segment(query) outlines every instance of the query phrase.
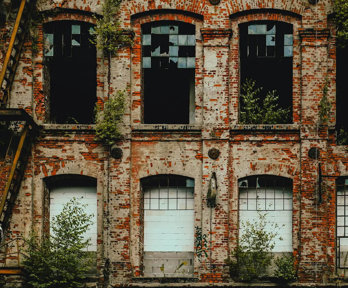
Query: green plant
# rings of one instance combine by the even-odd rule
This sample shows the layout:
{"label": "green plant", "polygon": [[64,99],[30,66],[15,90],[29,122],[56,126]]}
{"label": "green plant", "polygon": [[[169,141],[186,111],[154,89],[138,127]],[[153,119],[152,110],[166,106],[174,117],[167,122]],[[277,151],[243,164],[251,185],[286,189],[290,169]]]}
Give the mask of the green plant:
{"label": "green plant", "polygon": [[344,47],[347,46],[348,42],[348,2],[345,0],[336,0],[334,1],[335,21],[337,29],[337,43],[340,47]]}
{"label": "green plant", "polygon": [[247,221],[242,223],[242,232],[239,238],[239,242],[232,254],[225,262],[229,267],[231,277],[236,280],[241,281],[249,282],[266,276],[268,267],[270,266],[274,255],[271,252],[275,244],[274,239],[278,236],[276,231],[278,227],[276,224],[272,225],[272,232],[267,231],[266,228],[267,223],[266,216],[268,214],[259,212],[257,221],[251,222]]}
{"label": "green plant", "polygon": [[118,15],[120,11],[120,5],[123,0],[105,0],[102,9],[103,17],[96,20],[96,24],[94,32],[94,38],[91,42],[96,45],[98,49],[102,50],[106,54],[116,55],[119,48],[133,43],[129,35],[125,34],[123,29],[121,29],[120,19],[119,21]]}
{"label": "green plant", "polygon": [[348,132],[343,128],[341,128],[337,133],[337,144],[340,145],[348,145]]}
{"label": "green plant", "polygon": [[280,108],[278,103],[279,101],[279,97],[277,94],[276,90],[268,91],[263,100],[260,95],[263,88],[261,87],[256,88],[256,82],[252,80],[248,79],[242,84],[241,91],[240,122],[244,124],[273,124],[288,123],[290,119],[290,108]]}
{"label": "green plant", "polygon": [[195,226],[195,248],[195,252],[200,262],[203,255],[205,255],[205,257],[208,257],[206,250],[207,248],[207,235],[202,233],[202,228],[198,226]]}
{"label": "green plant", "polygon": [[325,82],[323,89],[323,95],[320,101],[319,106],[319,114],[320,124],[327,124],[329,119],[329,115],[331,108],[331,104],[327,96],[328,96],[328,87],[329,87],[328,83],[328,79],[326,79]]}
{"label": "green plant", "polygon": [[67,203],[63,208],[62,212],[55,217],[51,223],[52,231],[52,235],[45,235],[41,240],[33,233],[26,241],[27,247],[25,251],[23,265],[26,281],[26,287],[41,288],[72,288],[83,287],[86,275],[90,269],[91,259],[88,253],[82,250],[88,246],[89,240],[85,240],[83,235],[88,229],[92,223],[91,219],[92,215],[85,214],[85,207],[74,198]]}
{"label": "green plant", "polygon": [[275,259],[274,263],[276,268],[274,274],[274,275],[278,281],[283,282],[291,282],[296,280],[297,279],[296,272],[294,264],[294,258],[292,254],[288,255],[284,255],[280,257]]}
{"label": "green plant", "polygon": [[116,94],[109,98],[105,101],[103,111],[97,103],[95,108],[96,114],[96,139],[104,142],[105,144],[110,145],[114,144],[118,140],[122,137],[120,126],[125,109],[125,91],[117,91]]}

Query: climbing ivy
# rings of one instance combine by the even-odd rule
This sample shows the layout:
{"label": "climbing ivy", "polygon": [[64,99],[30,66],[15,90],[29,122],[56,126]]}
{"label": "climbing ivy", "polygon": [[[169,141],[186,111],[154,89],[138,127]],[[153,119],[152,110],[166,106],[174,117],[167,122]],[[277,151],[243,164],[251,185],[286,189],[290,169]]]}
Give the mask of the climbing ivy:
{"label": "climbing ivy", "polygon": [[328,98],[328,91],[329,87],[328,80],[326,77],[325,83],[323,89],[323,96],[320,101],[319,106],[319,114],[320,124],[327,124],[329,119],[329,115],[331,108],[331,104]]}
{"label": "climbing ivy", "polygon": [[94,33],[95,38],[91,41],[96,45],[98,49],[102,50],[105,54],[109,55],[116,55],[118,50],[122,47],[133,43],[130,36],[124,33],[124,31],[121,27],[121,23],[118,16],[120,11],[120,5],[123,0],[105,0],[102,9],[103,17],[97,19],[95,28]]}

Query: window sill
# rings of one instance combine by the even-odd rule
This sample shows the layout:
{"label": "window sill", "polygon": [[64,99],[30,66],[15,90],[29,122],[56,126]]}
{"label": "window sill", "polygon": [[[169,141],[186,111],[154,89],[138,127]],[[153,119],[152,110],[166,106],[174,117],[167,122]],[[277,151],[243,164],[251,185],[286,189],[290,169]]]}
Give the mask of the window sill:
{"label": "window sill", "polygon": [[68,131],[95,131],[95,124],[43,124],[42,126],[44,130],[49,130]]}
{"label": "window sill", "polygon": [[132,125],[132,131],[137,132],[147,132],[145,131],[152,132],[176,132],[174,131],[181,132],[185,131],[194,132],[201,132],[202,127],[200,126],[202,125],[192,124],[140,124],[136,125]]}
{"label": "window sill", "polygon": [[237,125],[233,125],[229,128],[233,131],[238,131],[242,130],[247,131],[291,131],[296,131],[300,129],[300,125],[298,124],[235,124]]}

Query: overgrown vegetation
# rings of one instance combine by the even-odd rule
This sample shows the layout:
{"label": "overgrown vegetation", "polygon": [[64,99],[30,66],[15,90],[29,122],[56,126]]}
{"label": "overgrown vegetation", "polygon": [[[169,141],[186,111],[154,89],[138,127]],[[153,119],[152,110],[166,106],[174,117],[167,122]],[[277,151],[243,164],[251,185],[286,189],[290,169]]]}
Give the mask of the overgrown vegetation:
{"label": "overgrown vegetation", "polygon": [[331,108],[331,104],[328,98],[328,79],[326,79],[325,82],[323,89],[323,96],[320,101],[319,106],[319,116],[320,124],[327,124],[329,119],[329,116]]}
{"label": "overgrown vegetation", "polygon": [[102,9],[103,17],[97,19],[94,33],[95,37],[92,41],[95,45],[107,55],[116,55],[118,50],[122,47],[128,45],[132,44],[132,40],[130,36],[124,33],[124,29],[121,29],[120,21],[118,16],[120,9],[120,5],[123,0],[105,0],[103,4]]}
{"label": "overgrown vegetation", "polygon": [[337,45],[341,47],[344,47],[348,45],[348,4],[347,0],[335,0],[334,3],[335,19],[337,30]]}
{"label": "overgrown vegetation", "polygon": [[114,95],[107,99],[104,103],[104,109],[101,109],[97,102],[95,109],[96,115],[95,119],[96,125],[96,139],[101,141],[108,145],[112,145],[118,140],[122,138],[122,134],[120,128],[125,109],[125,103],[126,91],[117,91]]}
{"label": "overgrown vegetation", "polygon": [[263,99],[260,95],[263,88],[261,87],[256,87],[256,82],[248,78],[241,86],[241,93],[240,97],[241,101],[240,110],[240,122],[243,124],[273,124],[290,123],[290,108],[283,108],[279,107],[279,97],[276,90],[268,91]]}
{"label": "overgrown vegetation", "polygon": [[[237,281],[250,282],[261,279],[267,276],[272,276],[267,274],[271,265],[274,255],[272,251],[275,245],[275,240],[278,236],[277,230],[279,229],[278,224],[268,223],[266,218],[267,214],[259,212],[257,221],[251,222],[247,221],[241,223],[243,232],[240,235],[238,244],[231,256],[226,261],[226,263],[229,267],[231,279],[232,278]],[[294,263],[292,255],[290,256],[285,255],[276,259],[274,263],[276,268],[274,275],[277,281],[284,282],[294,281],[296,278],[296,272],[294,268]],[[271,231],[267,230],[265,226],[272,227]]]}
{"label": "overgrown vegetation", "polygon": [[83,236],[92,223],[91,219],[93,215],[89,215],[85,213],[85,206],[79,203],[77,199],[71,199],[63,208],[62,212],[55,217],[51,223],[52,231],[52,235],[47,235],[40,240],[37,236],[33,234],[26,240],[27,248],[24,255],[23,267],[25,272],[26,283],[25,287],[40,288],[72,288],[83,287],[87,272],[90,270],[91,260],[90,254],[83,250],[88,246],[90,240],[85,240]]}
{"label": "overgrown vegetation", "polygon": [[275,259],[274,263],[276,268],[274,274],[275,278],[280,282],[291,282],[296,280],[297,279],[296,272],[294,264],[294,258],[292,254],[288,255],[284,255],[281,257]]}

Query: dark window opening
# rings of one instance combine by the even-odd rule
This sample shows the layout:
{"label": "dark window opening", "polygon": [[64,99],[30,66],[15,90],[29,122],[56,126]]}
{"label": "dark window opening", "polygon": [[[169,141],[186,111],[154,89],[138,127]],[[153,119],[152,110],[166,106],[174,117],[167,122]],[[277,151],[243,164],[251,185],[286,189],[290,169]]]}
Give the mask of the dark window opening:
{"label": "dark window opening", "polygon": [[337,47],[336,53],[336,86],[337,92],[336,96],[337,106],[337,130],[340,132],[339,135],[341,142],[343,142],[339,144],[348,144],[348,116],[346,112],[346,108],[348,104],[348,85],[347,81],[348,69],[347,62],[348,64],[348,46],[343,48]]}
{"label": "dark window opening", "polygon": [[339,177],[336,181],[336,239],[337,243],[336,248],[337,246],[336,257],[336,265],[337,269],[347,269],[348,267],[347,257],[348,257],[348,177]]}
{"label": "dark window opening", "polygon": [[187,124],[193,122],[194,114],[194,90],[195,68],[195,25],[176,22],[156,22],[142,25],[142,59],[144,90],[144,123],[149,124]]}
{"label": "dark window opening", "polygon": [[45,46],[44,48],[45,62],[49,75],[50,111],[50,120],[55,123],[92,123],[94,106],[96,101],[96,49],[94,45],[90,43],[92,25],[88,23],[64,21],[49,23],[45,25]]}
{"label": "dark window opening", "polygon": [[253,22],[240,25],[240,53],[241,75],[241,83],[245,83],[247,79],[255,81],[257,87],[262,87],[259,97],[263,100],[268,91],[276,90],[279,97],[279,108],[286,108],[290,109],[290,113],[288,122],[291,122],[292,108],[292,83],[293,73],[292,69],[293,65],[293,28],[291,24],[279,22],[268,22]]}

